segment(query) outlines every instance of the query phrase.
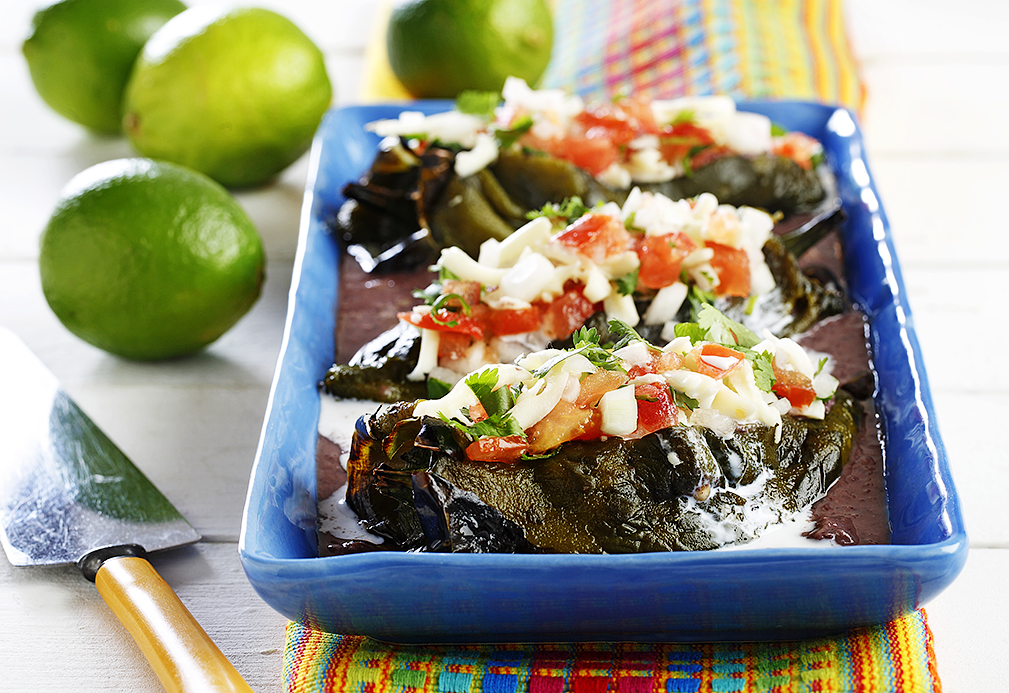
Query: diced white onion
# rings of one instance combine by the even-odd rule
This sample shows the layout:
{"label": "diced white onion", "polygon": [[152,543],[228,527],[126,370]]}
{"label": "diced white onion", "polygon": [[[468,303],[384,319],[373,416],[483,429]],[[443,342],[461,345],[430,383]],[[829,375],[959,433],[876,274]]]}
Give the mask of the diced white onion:
{"label": "diced white onion", "polygon": [[699,405],[706,408],[711,406],[712,401],[722,386],[719,381],[706,375],[686,370],[672,370],[664,373],[667,383],[676,390],[698,401]]}
{"label": "diced white onion", "polygon": [[517,263],[502,276],[499,286],[502,294],[530,302],[540,295],[553,279],[555,271],[554,264],[540,253],[531,252],[520,258]]}
{"label": "diced white onion", "polygon": [[645,365],[651,362],[651,352],[646,342],[636,340],[612,353],[630,366]]}
{"label": "diced white onion", "polygon": [[441,398],[433,400],[422,400],[414,407],[414,417],[429,416],[437,417],[443,413],[446,417],[464,420],[461,412],[478,403],[476,396],[464,380],[459,380],[446,395]]}
{"label": "diced white onion", "polygon": [[611,293],[604,301],[604,309],[609,318],[619,319],[628,325],[632,327],[636,326],[640,319],[632,295],[622,295],[615,293]]}
{"label": "diced white onion", "polygon": [[[497,262],[490,265],[497,267],[508,267],[513,266],[524,250],[530,248],[538,252],[545,246],[552,233],[552,225],[547,217],[537,217],[524,225],[503,240],[497,243]],[[483,264],[483,251],[481,247],[481,264]]]}
{"label": "diced white onion", "polygon": [[485,168],[497,159],[499,151],[496,139],[485,132],[476,135],[473,149],[459,151],[455,158],[454,169],[457,175],[462,178],[472,175]]}
{"label": "diced white onion", "polygon": [[668,342],[662,350],[665,352],[672,352],[684,355],[691,351],[693,347],[690,337],[683,336],[685,337],[675,337]]}
{"label": "diced white onion", "polygon": [[421,344],[418,357],[418,361],[413,370],[406,376],[408,381],[419,381],[424,380],[429,373],[438,365],[438,351],[440,339],[439,332],[427,329],[421,329]]}
{"label": "diced white onion", "polygon": [[593,265],[588,271],[585,279],[583,293],[586,299],[593,303],[604,300],[613,290],[609,279],[601,270]]}
{"label": "diced white onion", "polygon": [[772,147],[771,122],[769,118],[763,115],[749,112],[737,111],[733,117],[727,121],[725,136],[727,146],[745,155],[753,155],[770,151]]}
{"label": "diced white onion", "polygon": [[623,387],[605,393],[600,399],[599,406],[602,415],[601,428],[602,433],[610,435],[628,436],[637,429],[637,403],[633,387]]}
{"label": "diced white onion", "polygon": [[666,323],[674,319],[687,296],[688,288],[686,284],[678,281],[673,284],[659,289],[645,313],[643,319],[645,325],[657,325]]}
{"label": "diced white onion", "polygon": [[461,280],[478,282],[484,285],[498,286],[506,270],[484,266],[474,260],[460,248],[453,246],[442,250],[438,264],[443,268],[449,271]]}
{"label": "diced white onion", "polygon": [[559,402],[566,389],[568,379],[571,375],[563,374],[558,376],[539,380],[530,388],[523,391],[516,400],[515,406],[511,409],[511,416],[523,430],[530,428],[546,416]]}

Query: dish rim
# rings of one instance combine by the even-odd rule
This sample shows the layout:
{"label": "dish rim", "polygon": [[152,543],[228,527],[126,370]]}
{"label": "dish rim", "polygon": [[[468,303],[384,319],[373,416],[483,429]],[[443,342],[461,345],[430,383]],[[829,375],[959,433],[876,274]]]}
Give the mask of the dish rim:
{"label": "dish rim", "polygon": [[[876,360],[906,358],[923,439],[919,445],[931,454],[926,495],[938,499],[938,510],[915,506],[910,514],[934,513],[939,527],[902,517],[895,544],[838,548],[774,548],[691,553],[657,553],[614,556],[454,554],[398,554],[390,552],[326,557],[299,555],[279,536],[267,537],[272,522],[287,523],[284,537],[315,547],[314,426],[310,436],[302,431],[297,453],[310,453],[310,465],[303,457],[286,467],[279,463],[277,445],[286,443],[279,428],[291,418],[288,382],[295,376],[306,379],[295,352],[303,347],[322,354],[329,343],[329,366],[334,352],[331,337],[298,333],[309,309],[319,318],[320,306],[309,306],[299,291],[320,278],[312,253],[322,241],[336,242],[325,235],[323,219],[341,199],[328,177],[335,137],[348,138],[340,129],[353,122],[367,122],[406,109],[433,112],[451,107],[451,101],[428,101],[335,108],[327,114],[313,143],[283,341],[248,491],[239,545],[240,559],[253,587],[271,606],[291,618],[305,618],[326,629],[335,621],[317,612],[321,604],[311,596],[312,585],[341,573],[423,565],[464,571],[476,564],[486,570],[642,570],[697,569],[733,571],[760,565],[820,566],[846,575],[857,565],[872,573],[881,569],[906,570],[918,581],[912,606],[924,604],[956,578],[966,558],[967,538],[947,454],[940,435],[904,284],[887,220],[870,172],[858,122],[847,109],[798,101],[741,101],[737,107],[770,115],[790,114],[785,124],[813,135],[817,122],[831,128],[844,145],[831,149],[833,167],[855,186],[841,194],[851,225],[867,223],[871,236],[860,239],[852,258],[872,250],[873,269],[862,267],[850,259],[846,240],[846,276],[854,273],[860,285],[871,285],[876,274],[885,280],[876,294],[868,290],[857,298],[873,325],[873,335],[885,324],[899,336],[901,348],[893,354],[894,343],[873,342]],[[373,149],[361,160],[360,142],[341,142],[347,156],[370,164]],[[751,628],[718,635],[761,635]],[[337,298],[334,290],[330,303],[333,324]],[[393,636],[409,641],[411,633],[393,632]],[[313,389],[315,416],[317,421],[318,393]],[[888,495],[893,471],[887,464]],[[277,551],[278,546],[288,549],[287,556]],[[326,368],[314,375],[316,384]]]}

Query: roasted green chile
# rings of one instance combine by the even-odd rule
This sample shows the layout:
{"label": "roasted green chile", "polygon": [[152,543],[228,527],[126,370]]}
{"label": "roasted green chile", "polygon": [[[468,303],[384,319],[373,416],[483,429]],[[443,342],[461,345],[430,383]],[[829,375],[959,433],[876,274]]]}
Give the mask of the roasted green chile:
{"label": "roasted green chile", "polygon": [[[381,548],[440,552],[615,553],[714,549],[724,545],[749,541],[769,526],[823,495],[848,459],[861,416],[861,405],[842,390],[823,421],[784,416],[780,439],[775,441],[775,429],[758,424],[739,425],[731,438],[725,439],[702,427],[674,426],[631,441],[614,436],[604,440],[569,442],[542,457],[511,463],[472,462],[463,455],[467,440],[458,430],[435,418],[413,418],[413,402],[388,405],[359,421],[350,457],[347,501],[369,531],[385,540]],[[749,506],[760,506],[760,514],[748,515]]]}
{"label": "roasted green chile", "polygon": [[[495,162],[472,176],[460,177],[454,173],[454,150],[433,146],[418,156],[401,143],[382,147],[370,171],[358,182],[347,185],[342,192],[347,199],[334,221],[336,232],[368,271],[426,261],[440,247],[459,246],[475,257],[483,240],[502,239],[527,221],[526,215],[548,203],[558,204],[569,198],[579,197],[589,205],[611,201],[623,204],[629,191],[610,189],[569,162],[542,153],[523,150],[502,150]],[[817,171],[804,169],[789,159],[768,153],[754,156],[732,155],[716,159],[686,176],[660,183],[638,185],[642,190],[658,192],[674,200],[693,197],[703,192],[713,192],[721,203],[737,206],[748,205],[787,215],[812,210],[825,200],[826,192]],[[416,235],[419,228],[428,233]]]}

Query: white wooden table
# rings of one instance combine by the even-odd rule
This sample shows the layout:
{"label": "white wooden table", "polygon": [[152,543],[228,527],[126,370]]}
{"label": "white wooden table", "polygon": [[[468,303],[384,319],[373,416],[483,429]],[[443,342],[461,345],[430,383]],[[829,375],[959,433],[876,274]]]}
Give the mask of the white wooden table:
{"label": "white wooden table", "polygon": [[[940,677],[947,693],[1005,690],[1004,663],[1009,653],[1009,522],[1006,517],[1009,466],[1002,440],[1009,400],[1009,371],[1004,354],[1009,340],[1004,297],[1009,281],[1009,244],[1003,207],[1009,184],[1009,96],[1009,5],[997,0],[848,0],[852,40],[863,65],[871,97],[863,121],[872,169],[891,222],[941,424],[967,520],[972,546],[962,577],[926,607],[933,633]],[[42,0],[4,0],[0,5],[0,324],[14,329],[59,377],[71,395],[165,493],[205,537],[198,545],[155,558],[156,566],[255,690],[282,691],[283,618],[264,604],[250,588],[238,560],[237,544],[244,498],[282,334],[307,165],[303,158],[270,187],[238,195],[263,235],[270,263],[263,298],[234,329],[200,355],[181,361],[151,365],[121,361],[81,342],[59,324],[42,298],[37,268],[37,240],[62,187],[74,174],[95,163],[133,154],[122,138],[96,138],[51,112],[35,94],[19,49],[31,16]],[[13,568],[0,558],[0,691],[157,691],[162,689],[134,644],[76,568]],[[375,0],[349,2],[260,0],[300,24],[326,52],[338,106],[357,101],[365,44],[375,12]]]}

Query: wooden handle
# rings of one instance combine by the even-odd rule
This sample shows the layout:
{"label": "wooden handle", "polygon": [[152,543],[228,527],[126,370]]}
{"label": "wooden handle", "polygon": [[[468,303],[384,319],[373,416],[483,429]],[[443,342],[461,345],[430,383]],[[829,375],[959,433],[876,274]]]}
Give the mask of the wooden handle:
{"label": "wooden handle", "polygon": [[173,591],[147,560],[138,557],[126,556],[108,559],[96,573],[95,583],[101,596],[138,645],[168,693],[190,693],[198,691],[253,691],[213,642]]}

